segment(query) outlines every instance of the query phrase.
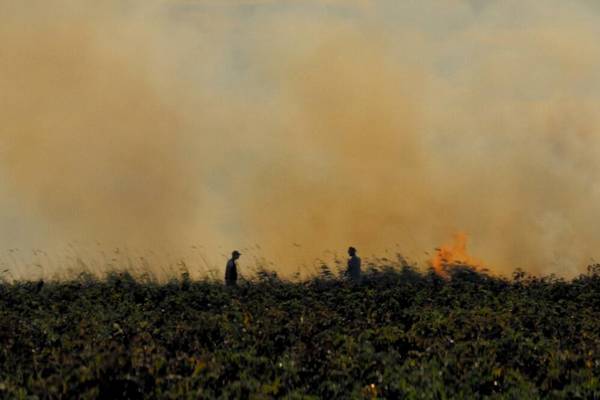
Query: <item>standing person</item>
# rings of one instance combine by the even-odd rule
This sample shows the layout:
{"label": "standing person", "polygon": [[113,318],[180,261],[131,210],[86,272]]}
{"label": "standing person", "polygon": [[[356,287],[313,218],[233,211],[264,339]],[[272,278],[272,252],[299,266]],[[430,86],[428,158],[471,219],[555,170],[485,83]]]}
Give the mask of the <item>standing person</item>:
{"label": "standing person", "polygon": [[228,261],[226,265],[225,282],[227,286],[236,286],[237,284],[238,273],[237,270],[237,261],[242,254],[236,250],[232,252],[232,257]]}
{"label": "standing person", "polygon": [[360,280],[361,270],[361,259],[356,255],[357,251],[354,247],[349,247],[348,254],[350,257],[348,260],[348,266],[346,274],[350,280],[357,282]]}

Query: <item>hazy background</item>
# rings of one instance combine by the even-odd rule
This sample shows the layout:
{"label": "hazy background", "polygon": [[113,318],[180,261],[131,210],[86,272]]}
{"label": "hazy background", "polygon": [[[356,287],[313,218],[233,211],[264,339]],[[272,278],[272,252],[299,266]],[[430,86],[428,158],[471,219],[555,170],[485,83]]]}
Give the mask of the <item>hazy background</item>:
{"label": "hazy background", "polygon": [[116,246],[135,256],[155,257],[151,268],[159,268],[160,260],[186,259],[194,271],[221,266],[232,248],[243,249],[242,266],[264,256],[285,273],[308,272],[317,257],[329,260],[353,244],[363,256],[401,253],[425,266],[437,246],[450,241],[457,231],[469,234],[469,253],[502,274],[519,267],[532,272],[572,276],[598,256],[600,204],[600,8],[595,1],[526,0],[368,1],[151,0],[95,1],[0,0],[0,246],[3,263],[19,275],[45,274],[65,268],[53,255],[68,254],[69,259],[113,259]]}

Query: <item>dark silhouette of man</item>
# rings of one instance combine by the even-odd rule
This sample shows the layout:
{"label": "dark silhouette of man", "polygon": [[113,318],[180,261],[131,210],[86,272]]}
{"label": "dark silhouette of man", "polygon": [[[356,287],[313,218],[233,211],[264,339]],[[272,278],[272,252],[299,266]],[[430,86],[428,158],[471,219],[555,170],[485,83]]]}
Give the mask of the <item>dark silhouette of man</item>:
{"label": "dark silhouette of man", "polygon": [[349,247],[348,254],[350,257],[348,260],[347,277],[351,280],[357,282],[360,280],[361,272],[361,259],[356,255],[357,251],[354,247]]}
{"label": "dark silhouette of man", "polygon": [[228,261],[226,265],[225,278],[225,282],[227,286],[236,286],[238,277],[237,266],[237,261],[241,255],[237,250],[232,252],[232,257]]}

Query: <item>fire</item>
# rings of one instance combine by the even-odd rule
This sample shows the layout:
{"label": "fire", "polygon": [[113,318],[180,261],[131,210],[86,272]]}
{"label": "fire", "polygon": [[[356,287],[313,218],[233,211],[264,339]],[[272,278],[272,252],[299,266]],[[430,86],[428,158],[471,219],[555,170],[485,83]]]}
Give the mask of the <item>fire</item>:
{"label": "fire", "polygon": [[465,265],[477,268],[481,268],[483,265],[482,261],[474,258],[468,254],[467,247],[468,235],[462,232],[454,234],[454,242],[451,244],[447,244],[442,246],[436,250],[436,254],[431,261],[431,263],[436,272],[441,275],[447,275],[443,268],[445,266],[458,265],[456,264]]}

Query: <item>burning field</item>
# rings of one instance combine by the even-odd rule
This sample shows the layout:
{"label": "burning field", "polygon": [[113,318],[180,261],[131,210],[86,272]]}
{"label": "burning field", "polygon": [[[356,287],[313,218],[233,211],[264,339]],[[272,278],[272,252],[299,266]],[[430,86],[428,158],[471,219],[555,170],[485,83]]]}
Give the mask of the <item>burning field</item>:
{"label": "burning field", "polygon": [[[445,1],[351,0],[0,0],[0,398],[249,398],[412,398],[600,398],[600,266],[600,156],[600,8],[595,0],[449,0]],[[350,282],[338,275],[348,245],[358,247],[365,279]],[[239,287],[222,286],[226,259],[233,249],[241,250]],[[353,257],[353,271],[358,273],[361,261]],[[227,270],[238,276],[234,259]]]}

